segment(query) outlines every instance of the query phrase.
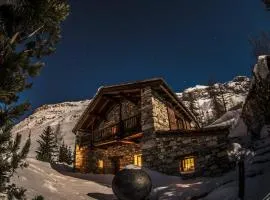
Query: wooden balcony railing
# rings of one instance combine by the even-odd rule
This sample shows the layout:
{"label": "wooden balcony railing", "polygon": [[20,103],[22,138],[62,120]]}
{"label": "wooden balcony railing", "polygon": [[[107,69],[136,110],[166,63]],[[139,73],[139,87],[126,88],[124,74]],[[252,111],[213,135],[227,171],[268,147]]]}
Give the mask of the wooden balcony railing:
{"label": "wooden balcony railing", "polygon": [[106,141],[121,138],[126,137],[133,134],[138,132],[141,131],[141,115],[139,114],[134,116],[133,116],[110,126],[104,128],[100,130],[95,130],[93,133],[93,143],[98,143],[102,141]]}
{"label": "wooden balcony railing", "polygon": [[94,130],[92,134],[91,133],[83,135],[77,138],[77,140],[78,144],[83,145],[92,145],[103,142],[110,141],[116,139],[120,139],[131,135],[135,133],[137,133],[141,131],[141,115],[139,114],[137,115],[136,115],[121,121],[112,125],[99,130]]}

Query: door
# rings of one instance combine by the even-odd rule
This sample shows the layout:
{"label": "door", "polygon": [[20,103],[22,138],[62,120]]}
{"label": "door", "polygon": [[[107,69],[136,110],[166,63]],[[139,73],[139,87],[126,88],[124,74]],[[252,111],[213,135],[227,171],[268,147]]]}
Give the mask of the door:
{"label": "door", "polygon": [[112,169],[114,174],[115,174],[120,171],[120,158],[118,157],[114,157],[114,159],[113,157],[111,161],[112,163]]}
{"label": "door", "polygon": [[175,115],[174,110],[169,107],[167,107],[169,122],[170,126],[170,130],[176,130],[177,128],[177,121]]}

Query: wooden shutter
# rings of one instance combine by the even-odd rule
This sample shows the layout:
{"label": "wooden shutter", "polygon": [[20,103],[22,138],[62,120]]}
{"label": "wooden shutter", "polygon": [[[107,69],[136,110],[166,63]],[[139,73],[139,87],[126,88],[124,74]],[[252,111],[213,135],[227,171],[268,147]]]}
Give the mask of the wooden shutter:
{"label": "wooden shutter", "polygon": [[170,108],[169,107],[167,108],[168,112],[168,116],[170,125],[170,129],[172,130],[176,130],[178,128],[177,123],[177,122],[174,111]]}
{"label": "wooden shutter", "polygon": [[177,120],[178,124],[178,128],[180,129],[184,129],[184,121],[180,118]]}

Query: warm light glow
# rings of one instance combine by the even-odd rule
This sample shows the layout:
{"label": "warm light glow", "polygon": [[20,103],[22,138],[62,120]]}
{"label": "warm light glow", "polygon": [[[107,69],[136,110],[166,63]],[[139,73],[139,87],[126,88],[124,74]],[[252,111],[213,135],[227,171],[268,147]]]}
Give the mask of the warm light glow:
{"label": "warm light glow", "polygon": [[103,169],[104,165],[104,164],[103,160],[98,160],[98,168]]}
{"label": "warm light glow", "polygon": [[188,157],[184,158],[184,159],[180,161],[179,165],[181,173],[182,172],[194,172],[195,170],[195,158],[193,157]]}
{"label": "warm light glow", "polygon": [[84,152],[85,149],[84,148],[80,148],[79,145],[76,145],[76,159],[75,166],[77,169],[81,169],[83,166]]}
{"label": "warm light glow", "polygon": [[134,165],[140,166],[141,168],[142,164],[142,154],[136,154],[138,155],[134,155]]}

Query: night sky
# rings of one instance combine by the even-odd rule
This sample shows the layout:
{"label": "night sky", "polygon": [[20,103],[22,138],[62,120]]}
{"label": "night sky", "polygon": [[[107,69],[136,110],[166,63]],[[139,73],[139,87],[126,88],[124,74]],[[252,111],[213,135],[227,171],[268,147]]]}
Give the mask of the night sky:
{"label": "night sky", "polygon": [[195,0],[172,0],[168,1],[154,0],[72,0],[71,5],[71,13],[62,26],[62,40],[57,46],[57,53],[45,59],[46,66],[39,77],[35,78],[33,88],[21,94],[21,100],[29,99],[34,109],[43,104],[56,103],[66,101],[82,100],[92,98],[100,86],[155,77],[163,77],[176,92],[198,84],[206,84],[209,78],[214,78],[220,82],[228,81],[238,75],[250,75],[251,66],[255,61],[251,54],[251,48],[248,42],[248,37],[258,33],[263,30],[270,31],[270,12],[265,11],[263,5],[260,0],[209,0],[205,1]]}

